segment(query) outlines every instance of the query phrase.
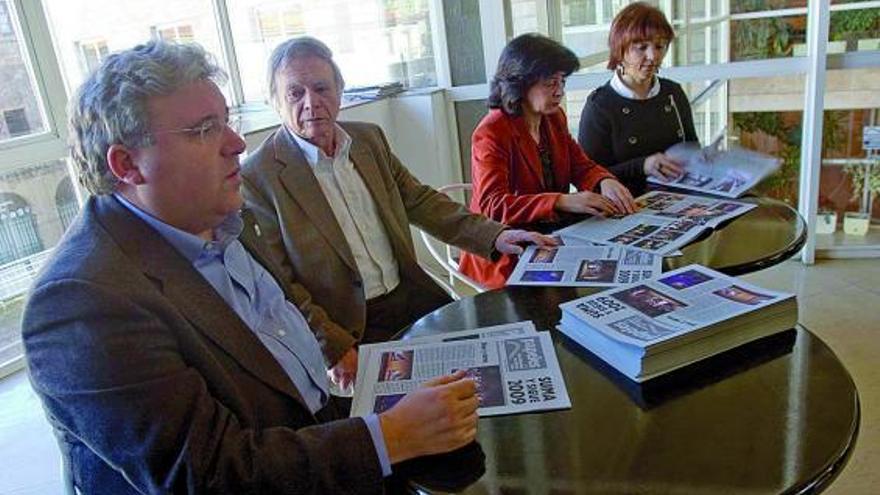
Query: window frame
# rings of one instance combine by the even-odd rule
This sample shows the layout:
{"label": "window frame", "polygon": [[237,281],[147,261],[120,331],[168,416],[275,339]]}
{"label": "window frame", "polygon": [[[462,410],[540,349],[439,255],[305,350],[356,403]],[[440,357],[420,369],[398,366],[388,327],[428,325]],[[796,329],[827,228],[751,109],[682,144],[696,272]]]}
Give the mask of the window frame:
{"label": "window frame", "polygon": [[7,0],[13,29],[19,28],[19,40],[24,61],[33,77],[34,89],[44,126],[43,132],[15,138],[0,143],[0,171],[10,170],[26,165],[48,161],[66,156],[67,152],[66,104],[67,98],[59,63],[55,53],[42,2],[19,0]]}

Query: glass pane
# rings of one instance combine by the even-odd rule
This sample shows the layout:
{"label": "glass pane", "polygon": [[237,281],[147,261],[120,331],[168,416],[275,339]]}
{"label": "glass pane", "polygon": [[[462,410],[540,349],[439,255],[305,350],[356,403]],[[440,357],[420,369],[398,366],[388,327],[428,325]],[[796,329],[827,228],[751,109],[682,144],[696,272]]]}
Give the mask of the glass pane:
{"label": "glass pane", "polygon": [[78,205],[64,159],[26,166],[0,173],[0,365],[21,356],[20,335],[20,320],[24,305],[27,291],[48,255],[78,211]]}
{"label": "glass pane", "polygon": [[841,52],[880,50],[880,8],[869,8],[838,11],[832,12],[830,17],[828,53],[843,53]]}
{"label": "glass pane", "polygon": [[[867,245],[880,245],[880,227],[876,226],[880,218],[880,150],[866,149],[863,139],[867,128],[880,129],[880,89],[875,81],[880,80],[880,68],[868,69],[830,70],[826,74],[822,161],[819,189],[819,209],[822,213],[817,220],[817,229],[820,234],[817,239],[817,248],[856,246],[863,249]],[[868,229],[852,229],[860,223]],[[843,232],[847,227],[844,222],[850,222],[848,233]]]}
{"label": "glass pane", "polygon": [[16,138],[40,133],[46,130],[45,122],[36,90],[34,80],[11,3],[7,0],[0,0],[0,143]]}
{"label": "glass pane", "polygon": [[729,135],[726,128],[727,122],[726,110],[727,106],[728,83],[723,81],[708,81],[687,83],[682,86],[689,99],[696,133],[701,143],[706,146],[722,133],[726,139]]}
{"label": "glass pane", "polygon": [[69,88],[75,88],[111,53],[129,48],[152,39],[159,39],[182,42],[197,42],[214,55],[217,61],[222,64],[222,52],[211,0],[127,0],[123,2],[116,0],[44,0],[64,78]]}
{"label": "glass pane", "polygon": [[[597,72],[605,71],[608,58],[608,39],[611,23],[615,15],[625,6],[632,2],[625,0],[561,0],[562,26],[563,43],[575,52],[581,60],[581,72]],[[706,0],[677,0],[671,13],[660,1],[646,2],[661,8],[675,28],[677,36],[664,62],[668,66],[707,64],[722,61],[720,28],[730,21],[712,20]],[[535,1],[519,2],[525,5],[535,4]],[[514,15],[514,26],[518,22]]]}
{"label": "glass pane", "polygon": [[730,11],[732,14],[768,11],[783,9],[807,7],[807,0],[733,0],[730,4]]}
{"label": "glass pane", "polygon": [[295,36],[307,34],[318,38],[330,47],[349,87],[373,85],[391,82],[400,82],[409,87],[422,87],[436,85],[436,72],[428,0],[328,0],[324,1],[228,0],[228,5],[236,51],[246,100],[251,101],[267,100],[265,89],[266,62],[273,48],[283,41]]}
{"label": "glass pane", "polygon": [[806,32],[807,20],[805,14],[796,16],[766,17],[736,20],[731,23],[731,59],[735,61],[786,57],[806,55]]}
{"label": "glass pane", "polygon": [[[535,0],[510,0],[510,6],[512,26],[512,33],[513,37],[526,33],[533,32],[540,32],[546,35],[546,12],[542,17],[539,13],[539,2]],[[567,5],[563,7],[563,17],[571,19],[570,10]],[[574,15],[575,20],[579,17],[576,13]]]}
{"label": "glass pane", "polygon": [[804,91],[804,78],[800,76],[749,78],[734,80],[729,83],[728,116],[729,141],[744,147],[773,155],[783,161],[780,170],[757,186],[754,193],[780,199],[793,206],[797,206],[799,181]]}

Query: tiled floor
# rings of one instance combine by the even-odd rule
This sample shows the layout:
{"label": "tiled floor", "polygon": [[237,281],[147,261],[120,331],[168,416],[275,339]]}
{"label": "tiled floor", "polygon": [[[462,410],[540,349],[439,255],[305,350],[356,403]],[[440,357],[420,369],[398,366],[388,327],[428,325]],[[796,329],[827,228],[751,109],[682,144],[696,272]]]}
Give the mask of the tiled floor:
{"label": "tiled floor", "polygon": [[861,420],[859,436],[852,457],[842,473],[826,492],[832,495],[880,493],[880,384],[880,271],[880,259],[867,260],[826,260],[809,267],[796,262],[788,262],[768,270],[744,277],[749,281],[766,287],[797,292],[799,301],[799,321],[825,341],[844,363],[856,383],[861,403]]}
{"label": "tiled floor", "polygon": [[[860,433],[854,453],[843,472],[826,493],[833,495],[877,493],[880,486],[880,415],[880,275],[880,260],[824,260],[809,268],[797,262],[789,262],[744,278],[765,287],[793,291],[798,293],[801,323],[818,335],[835,351],[853,376],[860,394],[862,416]],[[23,372],[0,381],[0,477],[0,495],[61,494],[58,455],[54,439],[42,415],[39,402],[33,394]]]}

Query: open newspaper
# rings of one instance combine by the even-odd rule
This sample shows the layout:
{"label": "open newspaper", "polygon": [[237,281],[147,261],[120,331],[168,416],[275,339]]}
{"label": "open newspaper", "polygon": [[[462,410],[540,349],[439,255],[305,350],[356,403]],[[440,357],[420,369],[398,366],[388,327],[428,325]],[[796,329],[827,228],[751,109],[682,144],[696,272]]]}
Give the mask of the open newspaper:
{"label": "open newspaper", "polygon": [[684,172],[682,176],[672,181],[665,181],[652,177],[648,178],[648,182],[732,198],[740,197],[766,177],[778,170],[781,161],[774,157],[735,146],[727,151],[715,151],[714,146],[702,149],[696,142],[682,142],[674,145],[667,150],[666,154],[683,165]]}
{"label": "open newspaper", "polygon": [[652,280],[612,289],[561,304],[562,315],[559,330],[631,379],[640,382],[759,338],[792,328],[797,322],[797,303],[793,294],[767,290],[699,265],[689,265]]}
{"label": "open newspaper", "polygon": [[663,191],[652,191],[636,199],[636,203],[640,210],[636,213],[624,216],[607,217],[592,217],[559,230],[555,234],[569,238],[574,237],[593,242],[624,245],[628,247],[662,255],[676,250],[685,245],[699,235],[703,230],[713,228],[725,221],[741,215],[756,207],[753,203]]}
{"label": "open newspaper", "polygon": [[610,286],[626,284],[654,277],[662,272],[662,256],[636,250],[607,245],[564,245],[553,247],[538,247],[533,245],[527,247],[507,281],[507,285],[578,286],[590,287],[599,286]]}
{"label": "open newspaper", "polygon": [[384,412],[425,381],[463,368],[476,381],[479,400],[478,415],[487,416],[569,408],[571,404],[549,332],[536,332],[532,323],[515,326],[492,327],[448,333],[442,335],[360,346],[359,352],[359,368],[351,415],[360,416]]}

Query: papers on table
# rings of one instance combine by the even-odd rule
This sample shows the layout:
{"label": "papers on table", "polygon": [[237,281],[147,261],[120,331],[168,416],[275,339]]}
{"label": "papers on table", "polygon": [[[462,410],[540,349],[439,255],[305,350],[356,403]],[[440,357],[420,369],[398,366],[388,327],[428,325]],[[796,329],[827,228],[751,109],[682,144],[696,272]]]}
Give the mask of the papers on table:
{"label": "papers on table", "polygon": [[716,151],[713,145],[702,150],[696,142],[684,142],[675,144],[666,151],[667,155],[683,165],[684,173],[681,177],[669,182],[650,177],[647,182],[732,198],[739,197],[779,168],[781,161],[771,156],[742,148],[736,147],[726,151]]}
{"label": "papers on table", "polygon": [[656,254],[666,254],[683,246],[699,235],[703,230],[716,227],[723,222],[741,215],[757,206],[751,203],[662,191],[653,191],[635,199],[640,211],[631,215],[615,217],[592,217],[554,232],[566,238],[577,238],[596,243],[615,244]]}
{"label": "papers on table", "polygon": [[662,256],[637,250],[605,245],[564,245],[556,247],[538,247],[533,245],[527,247],[507,282],[508,285],[575,286],[591,287],[626,284],[654,277],[662,272]]}
{"label": "papers on table", "polygon": [[690,265],[662,275],[656,279],[609,290],[561,304],[562,316],[558,329],[635,381],[642,381],[756,339],[791,328],[798,321],[795,295],[761,288],[698,265]]}
{"label": "papers on table", "polygon": [[571,405],[549,332],[536,332],[532,322],[518,323],[361,346],[359,350],[359,366],[351,416],[361,416],[382,412],[393,406],[409,392],[419,387],[424,381],[462,369],[475,379],[480,403],[477,414],[484,416],[569,408]]}

